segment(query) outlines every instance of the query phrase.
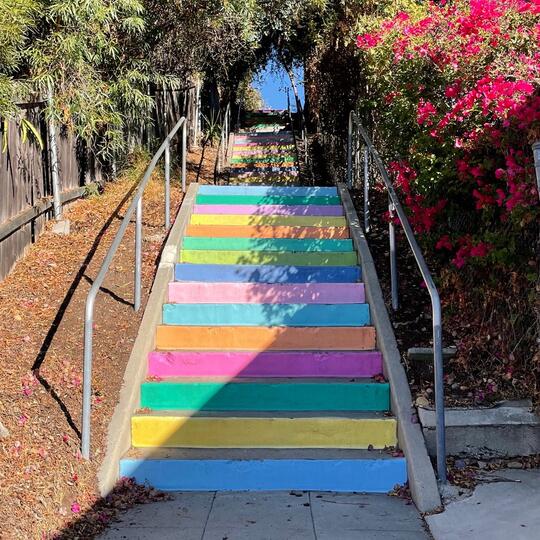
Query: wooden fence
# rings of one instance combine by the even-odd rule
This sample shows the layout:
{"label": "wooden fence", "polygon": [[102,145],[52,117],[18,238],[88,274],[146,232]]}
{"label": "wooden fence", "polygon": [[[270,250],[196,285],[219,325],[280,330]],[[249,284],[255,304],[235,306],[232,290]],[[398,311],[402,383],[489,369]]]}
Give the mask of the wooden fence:
{"label": "wooden fence", "polygon": [[[50,155],[46,124],[43,113],[45,102],[21,105],[23,116],[39,129],[43,145],[43,150],[31,135],[23,142],[19,127],[14,123],[8,123],[7,149],[0,153],[0,281],[7,275],[15,263],[38,237],[46,221],[52,217],[52,195]],[[103,166],[94,158],[93,153],[83,141],[79,140],[72,134],[61,129],[57,138],[59,178],[62,201],[68,202],[84,194],[84,186],[90,182],[102,182],[107,175],[107,165]],[[190,128],[189,139],[193,143],[196,109],[196,89],[189,88],[184,90],[163,89],[154,92],[155,104],[152,121],[133,130],[128,134],[130,146],[145,145],[151,151],[156,141],[160,142],[183,114],[188,115]],[[5,134],[0,131],[2,139]]]}

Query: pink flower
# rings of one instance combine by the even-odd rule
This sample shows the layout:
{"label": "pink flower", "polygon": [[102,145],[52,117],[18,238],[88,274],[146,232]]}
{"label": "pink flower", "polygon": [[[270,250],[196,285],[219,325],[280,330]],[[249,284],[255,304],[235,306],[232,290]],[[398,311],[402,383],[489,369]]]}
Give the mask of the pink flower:
{"label": "pink flower", "polygon": [[444,249],[451,250],[453,246],[451,241],[450,240],[448,235],[443,235],[438,241],[435,247],[438,250]]}
{"label": "pink flower", "polygon": [[431,118],[438,112],[434,106],[431,102],[420,99],[418,104],[417,115],[417,121],[419,125],[425,125],[429,126],[433,124]]}
{"label": "pink flower", "polygon": [[71,511],[76,514],[80,513],[81,509],[81,508],[78,502],[73,502],[71,506]]}

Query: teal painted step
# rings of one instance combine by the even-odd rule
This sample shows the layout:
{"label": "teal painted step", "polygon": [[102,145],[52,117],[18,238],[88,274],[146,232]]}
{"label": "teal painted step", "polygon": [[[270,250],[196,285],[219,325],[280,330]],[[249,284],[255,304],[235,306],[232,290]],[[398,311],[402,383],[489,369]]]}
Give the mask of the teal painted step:
{"label": "teal painted step", "polygon": [[251,265],[319,266],[356,266],[359,262],[355,251],[339,252],[287,252],[249,251],[205,250],[187,250],[183,249],[180,253],[180,262],[198,264],[213,264],[236,265],[240,264]]}
{"label": "teal painted step", "polygon": [[163,304],[163,324],[171,325],[220,326],[294,326],[303,327],[366,326],[370,324],[370,313],[368,304]]}
{"label": "teal painted step", "polygon": [[323,251],[332,252],[344,252],[353,250],[353,245],[352,240],[348,239],[341,240],[331,239],[280,239],[237,238],[185,237],[182,244],[183,249],[198,250],[265,251],[292,252],[319,252]]}
{"label": "teal painted step", "polygon": [[384,411],[389,409],[389,385],[385,383],[375,383],[362,380],[322,380],[315,382],[291,382],[287,379],[270,382],[261,379],[248,382],[146,382],[141,385],[141,407],[156,410],[236,411]]}
{"label": "teal painted step", "polygon": [[277,196],[255,195],[210,195],[198,194],[196,197],[196,204],[213,204],[217,205],[226,204],[235,205],[239,204],[252,205],[337,205],[341,204],[340,197],[314,196]]}

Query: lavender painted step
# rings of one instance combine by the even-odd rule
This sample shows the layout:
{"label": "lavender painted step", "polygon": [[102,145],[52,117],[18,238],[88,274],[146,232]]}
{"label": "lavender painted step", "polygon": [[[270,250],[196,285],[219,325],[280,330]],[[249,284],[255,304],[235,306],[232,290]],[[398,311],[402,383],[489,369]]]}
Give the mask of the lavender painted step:
{"label": "lavender painted step", "polygon": [[364,283],[325,283],[279,284],[249,283],[224,283],[170,282],[169,287],[169,303],[256,303],[273,304],[302,303],[306,304],[365,303]]}
{"label": "lavender painted step", "polygon": [[224,377],[228,378],[259,377],[311,377],[315,378],[334,377],[372,377],[382,372],[382,357],[379,351],[267,351],[263,352],[249,351],[231,351],[227,352],[215,351],[174,351],[160,352],[154,351],[148,355],[148,375],[161,378],[176,377]]}
{"label": "lavender painted step", "polygon": [[243,215],[275,215],[298,216],[340,216],[344,215],[343,207],[339,205],[248,205],[226,204],[195,204],[193,210],[193,214],[200,214]]}

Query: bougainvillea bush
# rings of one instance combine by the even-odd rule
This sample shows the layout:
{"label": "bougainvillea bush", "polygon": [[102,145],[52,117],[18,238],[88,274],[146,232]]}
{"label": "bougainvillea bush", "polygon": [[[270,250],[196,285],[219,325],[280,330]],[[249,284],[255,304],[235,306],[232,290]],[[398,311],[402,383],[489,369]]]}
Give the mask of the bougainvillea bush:
{"label": "bougainvillea bush", "polygon": [[[455,307],[467,311],[476,301],[476,307],[489,313],[471,325],[479,342],[470,350],[498,363],[510,382],[517,365],[529,365],[535,349],[535,311],[538,307],[538,224],[540,216],[531,144],[540,137],[540,0],[456,0],[451,2],[401,3],[402,10],[390,16],[363,20],[364,30],[356,38],[369,72],[369,93],[360,105],[370,117],[377,143],[382,146],[414,228],[429,251],[442,264],[442,286]],[[481,330],[486,319],[495,324],[498,344],[489,347]]]}

